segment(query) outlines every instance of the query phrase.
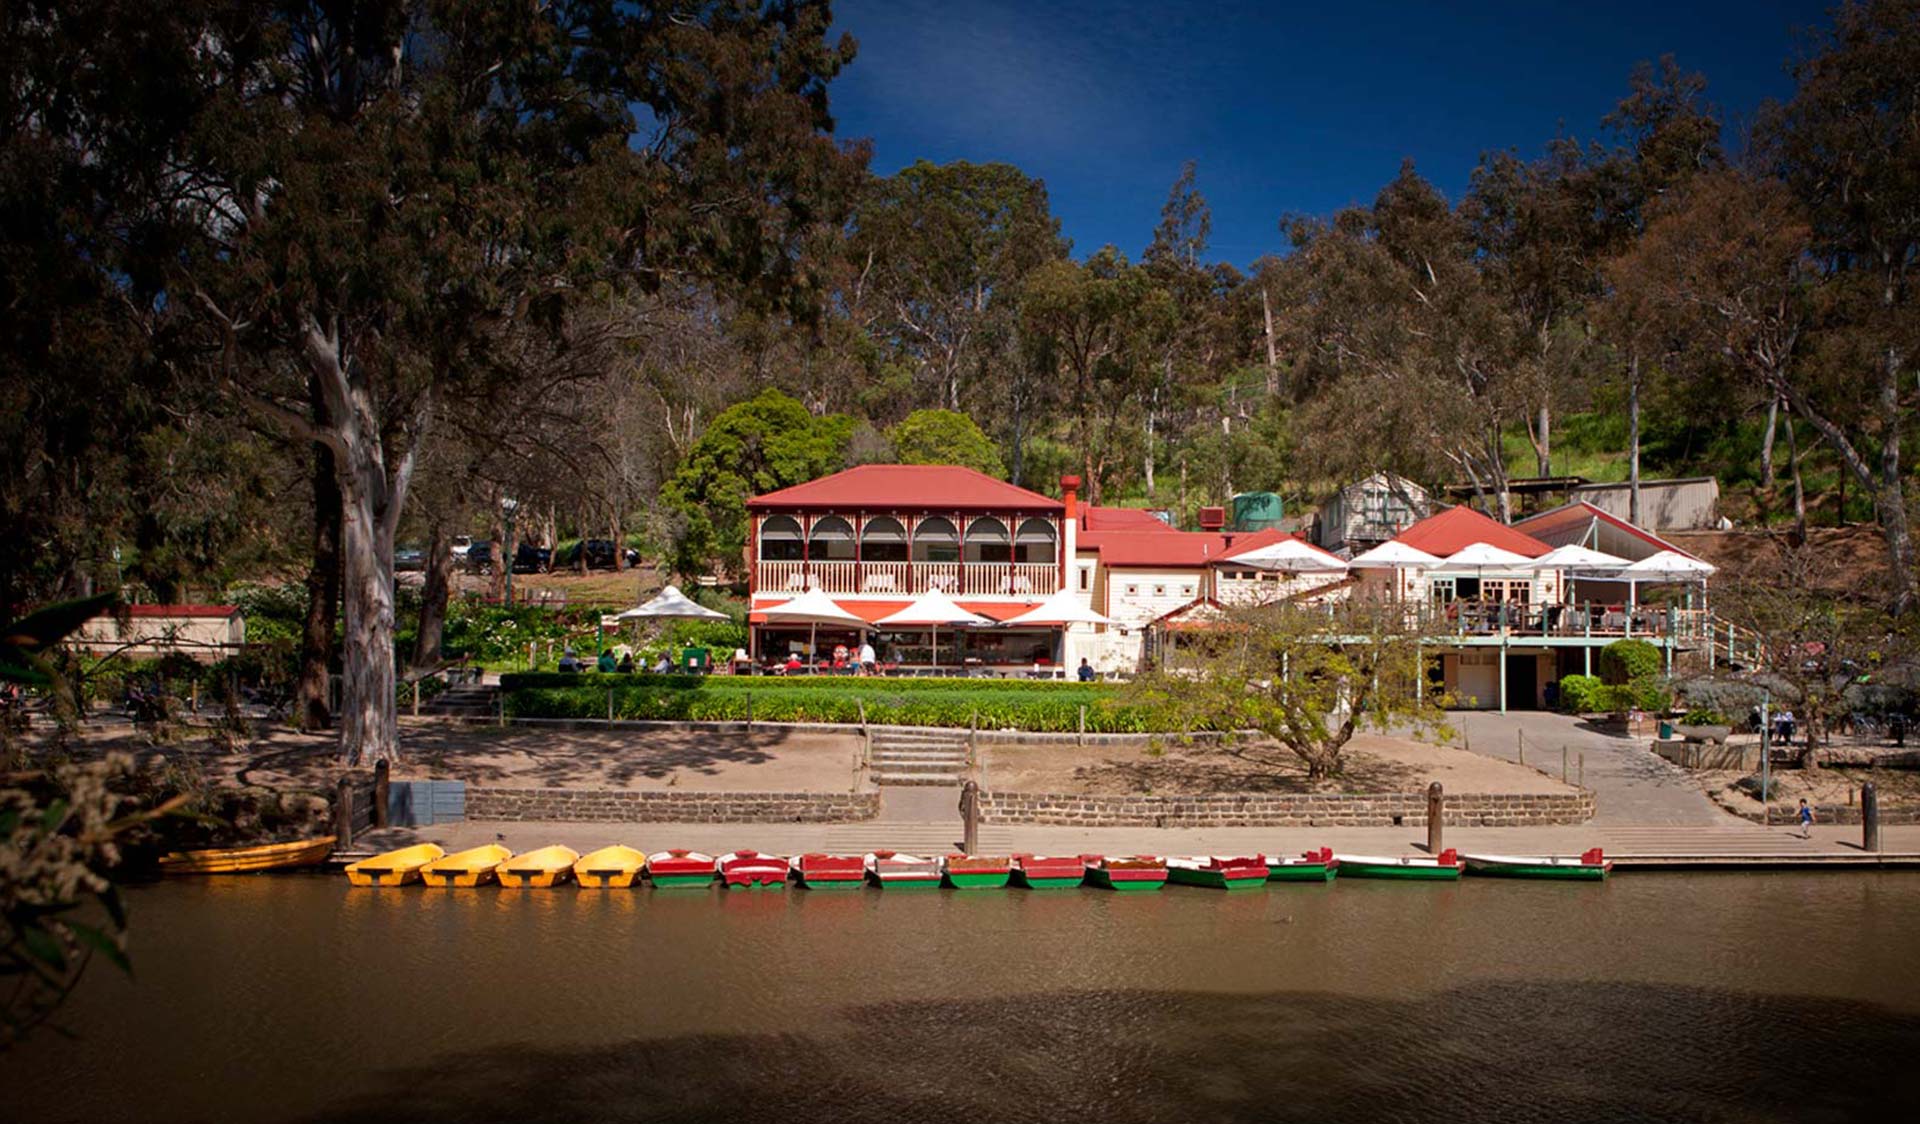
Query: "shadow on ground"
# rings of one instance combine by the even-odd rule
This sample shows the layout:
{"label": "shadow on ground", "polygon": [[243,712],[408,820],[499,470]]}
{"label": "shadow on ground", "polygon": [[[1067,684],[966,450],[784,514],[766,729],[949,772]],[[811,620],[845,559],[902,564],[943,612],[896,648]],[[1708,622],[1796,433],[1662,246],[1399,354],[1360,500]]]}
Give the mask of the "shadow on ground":
{"label": "shadow on ground", "polygon": [[1158,757],[1144,753],[1110,758],[1074,769],[1074,779],[1088,791],[1167,794],[1357,792],[1398,792],[1424,788],[1424,773],[1415,766],[1359,754],[1343,755],[1341,774],[1326,781],[1310,781],[1304,762],[1276,743],[1249,743],[1235,746],[1170,750]]}
{"label": "shadow on ground", "polygon": [[1920,1019],[1859,1003],[1678,987],[1569,983],[1482,984],[1409,1001],[1293,993],[1250,996],[1134,991],[1048,993],[994,1000],[875,1004],[848,1008],[830,1032],[647,1039],[579,1049],[520,1046],[446,1057],[427,1067],[366,1074],[360,1090],[311,1124],[356,1124],[366,1120],[559,1122],[584,1120],[829,1122],[1010,1121],[1514,1121],[1821,1120],[1903,1118],[1920,1097],[1920,1078],[1909,1061],[1920,1049]]}

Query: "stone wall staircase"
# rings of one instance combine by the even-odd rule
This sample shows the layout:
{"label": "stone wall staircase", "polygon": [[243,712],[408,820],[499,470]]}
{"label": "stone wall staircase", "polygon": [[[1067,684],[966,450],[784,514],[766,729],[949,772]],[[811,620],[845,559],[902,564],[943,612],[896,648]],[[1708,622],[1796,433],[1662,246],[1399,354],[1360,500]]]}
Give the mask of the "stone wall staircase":
{"label": "stone wall staircase", "polygon": [[463,684],[451,687],[421,704],[420,713],[423,718],[428,716],[464,720],[494,719],[497,714],[499,688],[497,684]]}
{"label": "stone wall staircase", "polygon": [[961,731],[871,727],[870,777],[878,785],[925,785],[958,786],[965,781],[968,768],[967,734]]}

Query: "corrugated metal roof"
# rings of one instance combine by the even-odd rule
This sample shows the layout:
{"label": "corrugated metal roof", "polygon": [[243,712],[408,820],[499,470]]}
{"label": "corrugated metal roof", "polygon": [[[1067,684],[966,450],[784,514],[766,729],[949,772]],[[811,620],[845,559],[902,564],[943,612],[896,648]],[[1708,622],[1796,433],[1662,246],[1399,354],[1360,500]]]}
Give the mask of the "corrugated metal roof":
{"label": "corrugated metal roof", "polygon": [[1077,538],[1077,549],[1098,551],[1102,565],[1109,567],[1145,567],[1199,568],[1223,561],[1229,554],[1241,553],[1294,536],[1275,530],[1230,534],[1203,532],[1182,532],[1164,528],[1160,531],[1086,531]]}

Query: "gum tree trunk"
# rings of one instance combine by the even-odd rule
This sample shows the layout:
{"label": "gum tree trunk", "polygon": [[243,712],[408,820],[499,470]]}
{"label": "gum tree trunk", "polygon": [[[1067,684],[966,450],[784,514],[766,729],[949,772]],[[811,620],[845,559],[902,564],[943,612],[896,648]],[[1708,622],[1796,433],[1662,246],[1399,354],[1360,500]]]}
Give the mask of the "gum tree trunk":
{"label": "gum tree trunk", "polygon": [[450,593],[452,563],[450,548],[451,537],[443,520],[436,519],[432,524],[423,584],[419,626],[411,662],[415,669],[429,668],[441,663],[445,619]]}
{"label": "gum tree trunk", "polygon": [[[312,561],[306,577],[307,610],[303,625],[298,676],[294,692],[294,718],[300,729],[312,732],[327,729],[332,725],[330,682],[341,599],[340,556],[340,499],[333,456],[325,444],[316,442],[314,448]],[[315,389],[315,411],[323,409]]]}

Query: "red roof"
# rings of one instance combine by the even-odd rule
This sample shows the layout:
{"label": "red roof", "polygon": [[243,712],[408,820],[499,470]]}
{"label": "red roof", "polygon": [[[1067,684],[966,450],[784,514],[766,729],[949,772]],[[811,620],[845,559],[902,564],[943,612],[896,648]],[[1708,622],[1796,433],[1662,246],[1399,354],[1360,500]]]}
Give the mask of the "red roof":
{"label": "red roof", "polygon": [[857,467],[749,499],[747,506],[754,509],[872,509],[1034,511],[1064,511],[1062,502],[997,479],[970,468],[939,465],[894,465],[872,464]]}
{"label": "red roof", "polygon": [[1133,531],[1140,532],[1179,533],[1147,509],[1087,506],[1082,509],[1081,528],[1086,532]]}
{"label": "red roof", "polygon": [[239,614],[238,606],[231,605],[192,604],[132,604],[124,607],[130,617],[169,618],[211,617],[222,618],[232,617]]}
{"label": "red roof", "polygon": [[1109,567],[1134,567],[1202,568],[1221,561],[1229,554],[1243,553],[1294,536],[1275,530],[1239,533],[1183,532],[1162,527],[1161,531],[1088,531],[1078,536],[1076,549],[1098,551],[1102,565]]}
{"label": "red roof", "polygon": [[1658,550],[1670,550],[1688,557],[1697,556],[1653,534],[1586,501],[1576,501],[1518,521],[1516,527],[1538,529],[1543,535],[1588,524],[1597,519],[1643,541]]}
{"label": "red roof", "polygon": [[[834,601],[841,608],[871,623],[906,608],[912,602],[905,600],[862,600],[850,599]],[[958,601],[960,608],[997,621],[1004,621],[1033,610],[1041,602],[1002,602]],[[766,619],[763,610],[785,602],[788,598],[755,599],[749,620],[755,624],[766,624]],[[909,630],[923,631],[926,626],[910,626]]]}
{"label": "red roof", "polygon": [[1551,548],[1528,534],[1498,522],[1464,505],[1459,505],[1419,521],[1396,537],[1395,541],[1443,558],[1476,543],[1484,543],[1528,557],[1537,557],[1548,552]]}

